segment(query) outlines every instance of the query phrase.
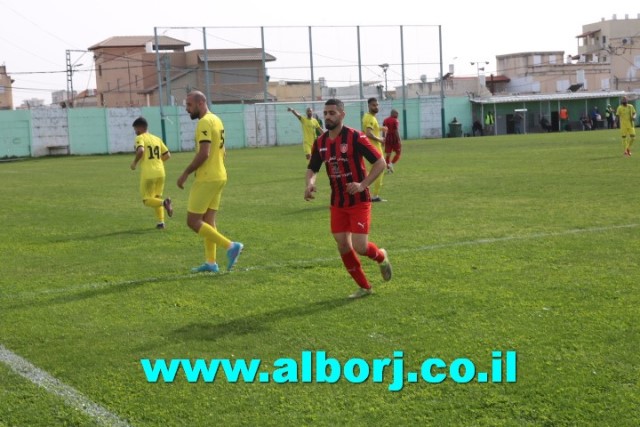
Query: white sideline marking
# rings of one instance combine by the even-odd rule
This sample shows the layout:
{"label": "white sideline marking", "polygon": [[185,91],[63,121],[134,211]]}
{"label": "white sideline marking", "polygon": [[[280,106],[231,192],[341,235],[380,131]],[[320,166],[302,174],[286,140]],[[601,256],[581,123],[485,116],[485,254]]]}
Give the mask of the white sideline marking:
{"label": "white sideline marking", "polygon": [[610,231],[615,230],[639,227],[639,224],[628,224],[626,225],[600,227],[596,227],[581,229],[574,229],[556,232],[540,233],[518,236],[510,236],[495,238],[478,239],[478,240],[431,245],[419,247],[415,249],[402,249],[396,250],[393,252],[426,251],[444,248],[477,245],[511,241],[537,239],[542,238],[562,236],[589,233]]}
{"label": "white sideline marking", "polygon": [[[536,233],[519,236],[511,236],[492,238],[486,238],[467,241],[446,243],[422,246],[415,248],[394,249],[391,253],[398,253],[430,251],[455,247],[480,245],[523,240],[527,240],[591,233],[637,228],[640,224],[627,224],[625,225],[609,226],[567,230],[555,232]],[[184,280],[202,277],[201,273],[193,273],[158,277],[117,282],[110,282],[90,283],[67,288],[53,289],[44,289],[28,292],[0,294],[0,299],[11,299],[28,298],[42,295],[63,294],[110,287],[132,285],[165,281]],[[303,260],[293,260],[286,262],[236,268],[234,272],[260,271],[270,269],[309,265],[335,261],[337,257],[328,257]],[[215,276],[220,276],[228,273],[219,273]]]}
{"label": "white sideline marking", "polygon": [[[0,343],[0,361],[6,365],[19,375],[42,387],[48,392],[63,398],[68,405],[90,416],[100,425],[121,427],[131,427],[128,423],[105,408],[93,402],[73,388],[63,383],[57,379],[6,348]],[[556,232],[538,233],[520,236],[509,236],[497,238],[488,238],[469,241],[447,243],[423,246],[412,249],[400,249],[392,251],[396,253],[423,251],[430,251],[454,247],[488,244],[511,241],[526,240],[588,233],[603,232],[622,229],[636,228],[640,224],[629,224],[617,226],[596,227],[581,229],[574,229]],[[156,282],[162,280],[175,280],[202,276],[197,274],[189,274],[166,277],[108,283],[97,283],[83,285],[71,288],[43,290],[39,292],[32,292],[9,295],[0,295],[12,298],[18,297],[33,296],[40,294],[53,294],[71,292],[83,290],[150,282]],[[335,257],[306,260],[296,260],[285,263],[251,267],[246,268],[239,271],[254,271],[298,265],[314,264],[324,262],[335,261]]]}
{"label": "white sideline marking", "polygon": [[19,375],[33,383],[45,389],[48,393],[56,395],[60,397],[71,407],[86,414],[95,420],[99,425],[119,427],[129,427],[130,425],[116,415],[105,408],[93,402],[72,387],[63,383],[45,371],[37,367],[25,359],[9,350],[0,343],[0,361],[6,365]]}

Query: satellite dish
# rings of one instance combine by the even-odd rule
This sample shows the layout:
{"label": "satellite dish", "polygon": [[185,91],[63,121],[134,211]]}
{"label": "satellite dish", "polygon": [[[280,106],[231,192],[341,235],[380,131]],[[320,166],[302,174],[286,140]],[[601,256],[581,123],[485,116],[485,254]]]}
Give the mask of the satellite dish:
{"label": "satellite dish", "polygon": [[622,40],[622,44],[625,45],[629,43],[629,39],[627,38],[623,38]]}
{"label": "satellite dish", "polygon": [[426,74],[422,74],[420,77],[420,81],[423,83],[426,83],[427,81],[427,76]]}
{"label": "satellite dish", "polygon": [[568,88],[570,90],[568,91],[575,92],[579,90],[579,89],[583,87],[583,83],[580,83],[572,85]]}

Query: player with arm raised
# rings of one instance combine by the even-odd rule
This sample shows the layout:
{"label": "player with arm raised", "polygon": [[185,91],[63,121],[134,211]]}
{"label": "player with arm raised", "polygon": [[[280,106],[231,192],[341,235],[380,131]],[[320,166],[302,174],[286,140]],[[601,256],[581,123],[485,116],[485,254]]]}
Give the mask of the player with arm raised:
{"label": "player with arm raised", "polygon": [[307,161],[310,159],[312,145],[318,134],[322,132],[322,128],[319,122],[313,116],[313,111],[311,107],[306,108],[306,117],[299,114],[296,110],[289,107],[287,111],[291,112],[300,122],[303,135],[303,148]]}

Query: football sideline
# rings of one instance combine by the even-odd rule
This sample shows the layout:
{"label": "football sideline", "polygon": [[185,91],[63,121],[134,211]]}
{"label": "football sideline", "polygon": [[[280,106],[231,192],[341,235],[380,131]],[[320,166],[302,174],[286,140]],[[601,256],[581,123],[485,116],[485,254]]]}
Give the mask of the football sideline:
{"label": "football sideline", "polygon": [[65,384],[45,371],[37,367],[25,359],[6,348],[0,342],[0,362],[7,366],[15,373],[46,390],[50,394],[55,395],[63,399],[67,405],[89,416],[95,420],[98,425],[118,427],[129,427],[129,424],[107,409],[102,406],[97,404],[89,399],[71,386]]}
{"label": "football sideline", "polygon": [[[98,425],[119,426],[125,427],[131,425],[108,409],[94,402],[72,387],[65,384],[50,374],[34,365],[26,359],[6,348],[0,342],[0,363],[7,366],[12,371],[36,385],[43,388],[47,393],[57,396],[63,399],[67,405],[93,418]],[[639,223],[621,225],[595,226],[586,228],[570,229],[552,232],[545,232],[454,242],[420,246],[416,248],[401,248],[393,250],[393,253],[426,252],[458,247],[496,244],[504,242],[521,241],[560,237],[582,234],[612,232],[640,227]],[[91,283],[59,289],[44,289],[36,291],[0,294],[0,299],[26,299],[38,296],[64,294],[116,286],[123,286],[164,281],[182,280],[201,277],[202,275],[192,273],[169,276],[115,282],[97,283]],[[252,266],[238,269],[235,274],[247,272],[289,268],[294,266],[323,263],[336,262],[335,257],[326,257],[304,260],[293,260],[286,262]],[[228,273],[216,274],[222,276]]]}

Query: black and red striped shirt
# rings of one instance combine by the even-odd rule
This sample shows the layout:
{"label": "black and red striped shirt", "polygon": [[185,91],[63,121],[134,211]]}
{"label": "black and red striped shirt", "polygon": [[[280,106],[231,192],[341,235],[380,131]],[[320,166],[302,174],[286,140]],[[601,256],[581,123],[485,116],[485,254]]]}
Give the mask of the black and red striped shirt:
{"label": "black and red striped shirt", "polygon": [[331,206],[342,207],[348,207],[365,202],[370,202],[370,194],[368,189],[354,195],[348,194],[346,187],[349,182],[361,182],[367,176],[367,172],[364,161],[365,157],[370,163],[374,163],[382,156],[379,152],[369,141],[365,134],[355,129],[343,125],[342,132],[334,139],[330,139],[328,131],[318,137],[313,146],[308,168],[317,173],[324,162],[329,177],[331,189]]}

